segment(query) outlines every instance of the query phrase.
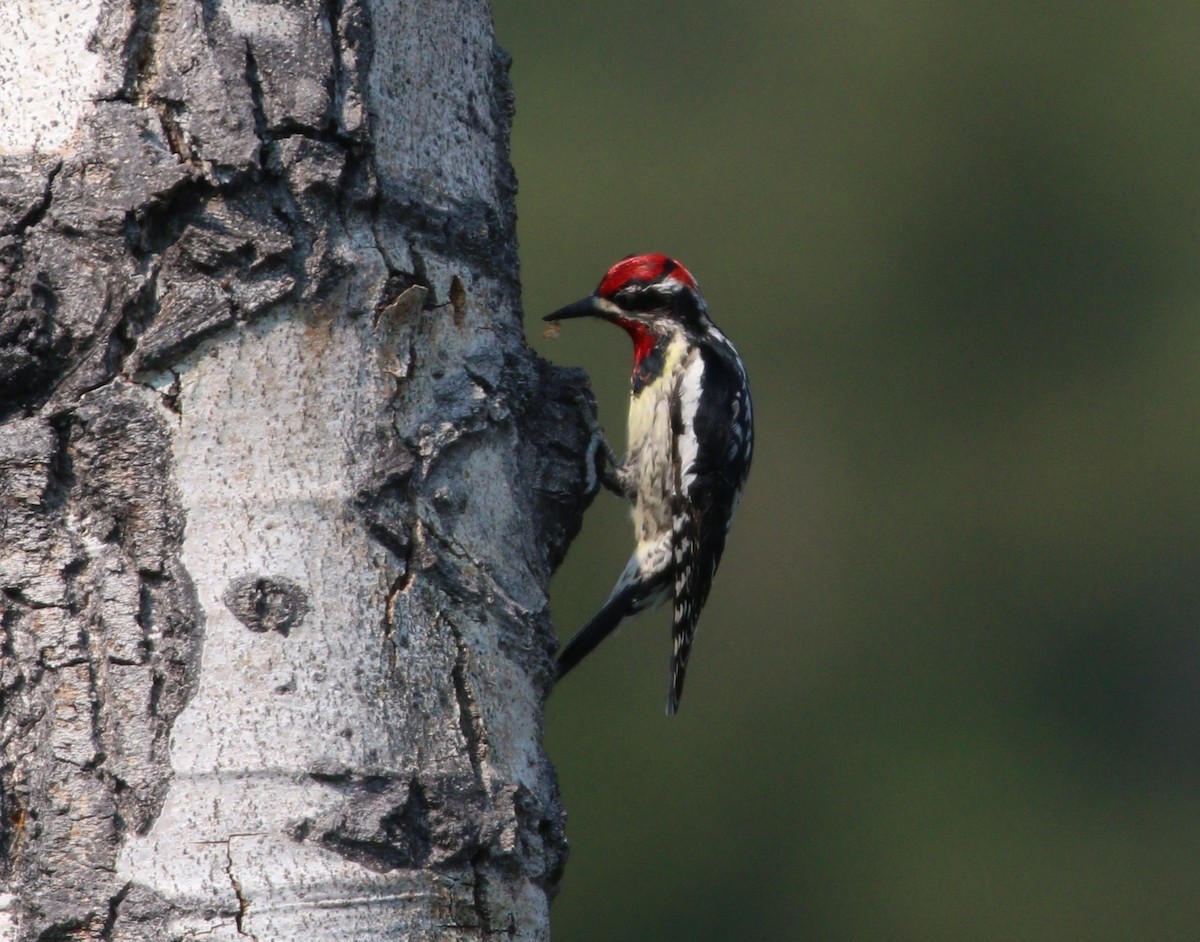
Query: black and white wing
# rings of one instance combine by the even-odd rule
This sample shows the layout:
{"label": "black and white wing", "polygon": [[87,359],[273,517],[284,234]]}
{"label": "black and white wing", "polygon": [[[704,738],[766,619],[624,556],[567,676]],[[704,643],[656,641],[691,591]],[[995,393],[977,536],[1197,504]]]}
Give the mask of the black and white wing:
{"label": "black and white wing", "polygon": [[667,712],[674,715],[681,698],[687,665],[701,612],[707,600],[724,547],[732,516],[746,480],[753,448],[753,418],[748,384],[739,356],[723,335],[714,330],[709,343],[698,346],[693,360],[683,370],[672,414],[675,474],[675,493],[673,499],[673,565],[674,575],[673,650]]}

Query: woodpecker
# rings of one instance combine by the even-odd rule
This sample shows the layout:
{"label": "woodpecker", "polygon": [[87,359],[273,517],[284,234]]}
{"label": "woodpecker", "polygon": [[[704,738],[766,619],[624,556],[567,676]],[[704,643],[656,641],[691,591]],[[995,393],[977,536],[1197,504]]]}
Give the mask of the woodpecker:
{"label": "woodpecker", "polygon": [[636,547],[604,606],[564,647],[557,658],[557,677],[562,678],[625,619],[673,597],[673,647],[667,705],[668,716],[677,712],[697,623],[725,546],[727,534],[750,468],[753,442],[752,405],[746,370],[735,348],[709,317],[695,279],[683,265],[663,254],[629,256],[610,268],[593,294],[545,317],[546,322],[594,316],[625,329],[634,344],[626,457],[619,461],[595,426],[605,456],[600,479],[613,492],[631,500]]}

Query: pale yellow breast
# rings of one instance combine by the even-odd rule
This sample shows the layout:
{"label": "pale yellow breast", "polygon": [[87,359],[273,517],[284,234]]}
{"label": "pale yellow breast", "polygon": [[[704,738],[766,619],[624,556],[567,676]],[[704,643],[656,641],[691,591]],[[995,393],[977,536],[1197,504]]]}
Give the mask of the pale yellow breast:
{"label": "pale yellow breast", "polygon": [[674,485],[670,420],[671,398],[678,377],[687,364],[682,361],[689,350],[683,336],[676,336],[665,350],[664,367],[660,376],[631,398],[628,426],[628,446],[627,457],[637,483],[637,495],[632,511],[636,536],[639,542],[652,541],[671,530],[671,497]]}

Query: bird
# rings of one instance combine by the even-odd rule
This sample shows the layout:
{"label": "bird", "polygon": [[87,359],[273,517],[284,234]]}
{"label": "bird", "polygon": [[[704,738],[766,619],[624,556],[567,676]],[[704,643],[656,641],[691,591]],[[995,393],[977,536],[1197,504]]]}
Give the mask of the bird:
{"label": "bird", "polygon": [[584,412],[602,447],[599,479],[608,489],[630,501],[636,547],[602,608],[564,645],[556,661],[556,680],[566,675],[624,620],[671,598],[673,602],[672,650],[666,713],[673,716],[678,709],[698,621],[723,553],[732,518],[745,487],[753,451],[753,410],[746,368],[735,347],[711,319],[695,278],[680,262],[663,254],[630,255],[610,267],[593,293],[544,317],[549,323],[592,316],[624,329],[634,344],[626,455],[618,460],[589,408]]}

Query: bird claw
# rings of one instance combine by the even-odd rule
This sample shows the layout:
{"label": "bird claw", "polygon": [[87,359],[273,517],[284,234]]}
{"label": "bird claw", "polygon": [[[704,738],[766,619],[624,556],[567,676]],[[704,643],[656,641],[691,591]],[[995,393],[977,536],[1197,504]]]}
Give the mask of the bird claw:
{"label": "bird claw", "polygon": [[594,435],[590,439],[586,454],[585,462],[586,470],[585,494],[590,497],[598,491],[600,484],[600,475],[597,469],[598,451],[604,439]]}
{"label": "bird claw", "polygon": [[590,434],[585,460],[587,471],[585,491],[588,496],[593,495],[598,489],[600,484],[613,491],[624,496],[627,490],[621,484],[618,475],[622,464],[609,444],[596,415],[593,402],[581,392],[576,392],[575,397],[583,416],[585,424]]}

